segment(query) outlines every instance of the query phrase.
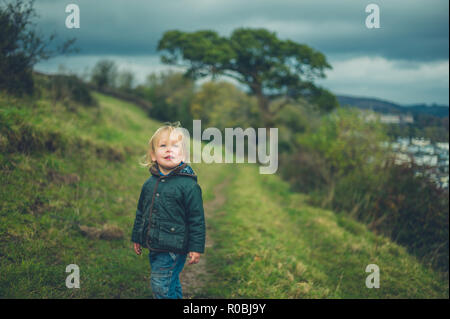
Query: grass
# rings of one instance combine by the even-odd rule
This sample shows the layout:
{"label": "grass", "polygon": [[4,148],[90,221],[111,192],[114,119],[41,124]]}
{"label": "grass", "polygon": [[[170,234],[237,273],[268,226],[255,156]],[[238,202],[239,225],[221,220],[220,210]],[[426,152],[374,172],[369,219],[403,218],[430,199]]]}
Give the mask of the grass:
{"label": "grass", "polygon": [[[72,111],[42,98],[38,101],[16,100],[0,95],[0,157],[2,185],[0,194],[0,298],[149,298],[151,294],[149,279],[150,271],[147,254],[136,256],[131,248],[130,236],[141,186],[150,173],[137,164],[145,153],[148,140],[160,123],[148,118],[144,111],[133,104],[95,93],[99,106],[90,108],[79,107]],[[249,164],[193,164],[206,202],[214,198],[214,187],[229,177],[230,181],[225,190],[227,200],[224,206],[212,212],[208,222],[215,245],[207,254],[207,268],[214,276],[200,294],[205,297],[244,298],[448,298],[448,279],[422,265],[403,248],[368,231],[362,224],[335,213],[308,205],[306,195],[291,193],[287,185],[275,175],[260,175],[257,166]],[[380,289],[365,288],[365,266],[375,262],[380,268]],[[65,267],[76,263],[80,269],[80,289],[67,289]],[[115,229],[118,240],[86,236],[83,227],[94,229]]]}
{"label": "grass", "polygon": [[[234,167],[233,180],[227,191],[228,202],[209,219],[213,227],[212,236],[216,245],[209,255],[208,266],[215,279],[203,294],[217,298],[412,298],[448,298],[448,279],[421,264],[403,248],[383,237],[374,235],[363,225],[344,216],[306,204],[306,195],[289,192],[287,184],[274,175],[259,175],[255,166],[241,164]],[[380,288],[367,289],[365,282],[368,275],[365,271],[367,264],[378,264],[380,271]]]}
{"label": "grass", "polygon": [[[30,128],[32,139],[26,141],[41,146],[40,140],[50,131],[58,135],[67,145],[53,152],[32,150],[24,152],[2,153],[1,157],[2,177],[0,225],[1,268],[0,285],[0,296],[16,298],[82,298],[149,297],[149,267],[144,256],[137,257],[131,250],[130,235],[140,188],[149,175],[148,171],[138,165],[141,155],[145,154],[145,148],[149,134],[157,127],[158,123],[150,120],[136,107],[116,100],[112,102],[108,97],[97,95],[100,101],[100,121],[84,107],[77,109],[79,116],[65,110],[63,105],[52,105],[45,101],[39,101],[39,108],[34,110],[18,103],[8,104],[2,99],[1,112],[17,116],[2,116],[3,120],[15,118],[16,126],[9,124],[19,135],[25,125]],[[101,228],[105,225],[117,226],[125,233],[120,240],[93,240],[80,233],[79,225]],[[65,267],[73,263],[79,265],[82,289],[67,289],[65,285]],[[100,156],[91,149],[86,151],[77,144],[81,140],[86,140],[98,150],[104,148],[118,149],[123,152],[128,149],[135,150],[122,158]],[[108,134],[112,127],[116,127],[118,133]],[[55,178],[73,176],[78,178]]]}

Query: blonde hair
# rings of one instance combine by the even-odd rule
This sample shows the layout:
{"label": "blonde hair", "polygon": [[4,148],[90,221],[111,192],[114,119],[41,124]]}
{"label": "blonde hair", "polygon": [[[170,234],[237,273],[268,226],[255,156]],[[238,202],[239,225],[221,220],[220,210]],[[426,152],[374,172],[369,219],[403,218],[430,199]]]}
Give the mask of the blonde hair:
{"label": "blonde hair", "polygon": [[181,141],[183,154],[186,157],[187,151],[186,137],[182,129],[180,121],[172,122],[165,122],[164,125],[158,128],[150,139],[148,143],[148,147],[147,152],[144,156],[144,161],[139,164],[145,167],[150,168],[155,165],[156,162],[153,161],[151,155],[156,153],[156,145],[160,138],[163,133],[168,132],[169,136],[174,132],[179,133],[182,137]]}

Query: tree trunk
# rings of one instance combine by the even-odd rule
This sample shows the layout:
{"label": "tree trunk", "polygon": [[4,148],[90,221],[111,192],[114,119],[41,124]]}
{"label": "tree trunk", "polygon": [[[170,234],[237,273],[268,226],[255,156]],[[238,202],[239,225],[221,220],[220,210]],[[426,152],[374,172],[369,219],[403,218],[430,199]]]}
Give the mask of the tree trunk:
{"label": "tree trunk", "polygon": [[[269,109],[270,104],[270,100],[263,94],[262,90],[262,86],[259,84],[252,84],[251,87],[252,93],[256,96],[258,105],[261,115],[263,123],[262,124],[266,131],[266,142],[269,141],[269,145],[266,146],[269,147],[270,143],[270,128],[275,126],[274,118],[274,114],[271,113]],[[257,137],[257,152],[260,145],[260,142]],[[259,164],[263,164],[259,160],[258,158]],[[267,152],[267,147],[266,150]]]}
{"label": "tree trunk", "polygon": [[259,109],[261,113],[264,127],[269,128],[269,127],[273,127],[274,122],[273,118],[273,114],[270,112],[269,108],[270,102],[268,98],[261,93],[263,92],[258,92],[256,95]]}

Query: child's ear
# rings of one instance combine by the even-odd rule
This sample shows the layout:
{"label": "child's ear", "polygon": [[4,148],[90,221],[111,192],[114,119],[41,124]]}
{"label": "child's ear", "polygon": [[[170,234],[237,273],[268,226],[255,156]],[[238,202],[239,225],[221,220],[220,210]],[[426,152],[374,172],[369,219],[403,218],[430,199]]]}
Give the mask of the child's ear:
{"label": "child's ear", "polygon": [[150,155],[153,162],[157,161],[156,160],[156,157],[154,153],[151,151],[150,150]]}

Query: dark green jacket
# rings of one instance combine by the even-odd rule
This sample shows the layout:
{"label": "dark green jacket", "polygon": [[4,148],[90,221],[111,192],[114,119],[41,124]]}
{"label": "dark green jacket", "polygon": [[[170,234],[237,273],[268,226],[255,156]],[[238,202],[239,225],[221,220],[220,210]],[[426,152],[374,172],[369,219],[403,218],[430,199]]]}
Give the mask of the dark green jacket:
{"label": "dark green jacket", "polygon": [[178,253],[196,252],[204,253],[205,241],[205,222],[201,188],[197,182],[197,177],[192,169],[187,163],[183,163],[168,174],[163,176],[159,175],[159,169],[157,163],[149,169],[152,176],[146,180],[142,188],[137,207],[136,216],[132,233],[131,241],[137,243],[153,251],[168,251]]}

